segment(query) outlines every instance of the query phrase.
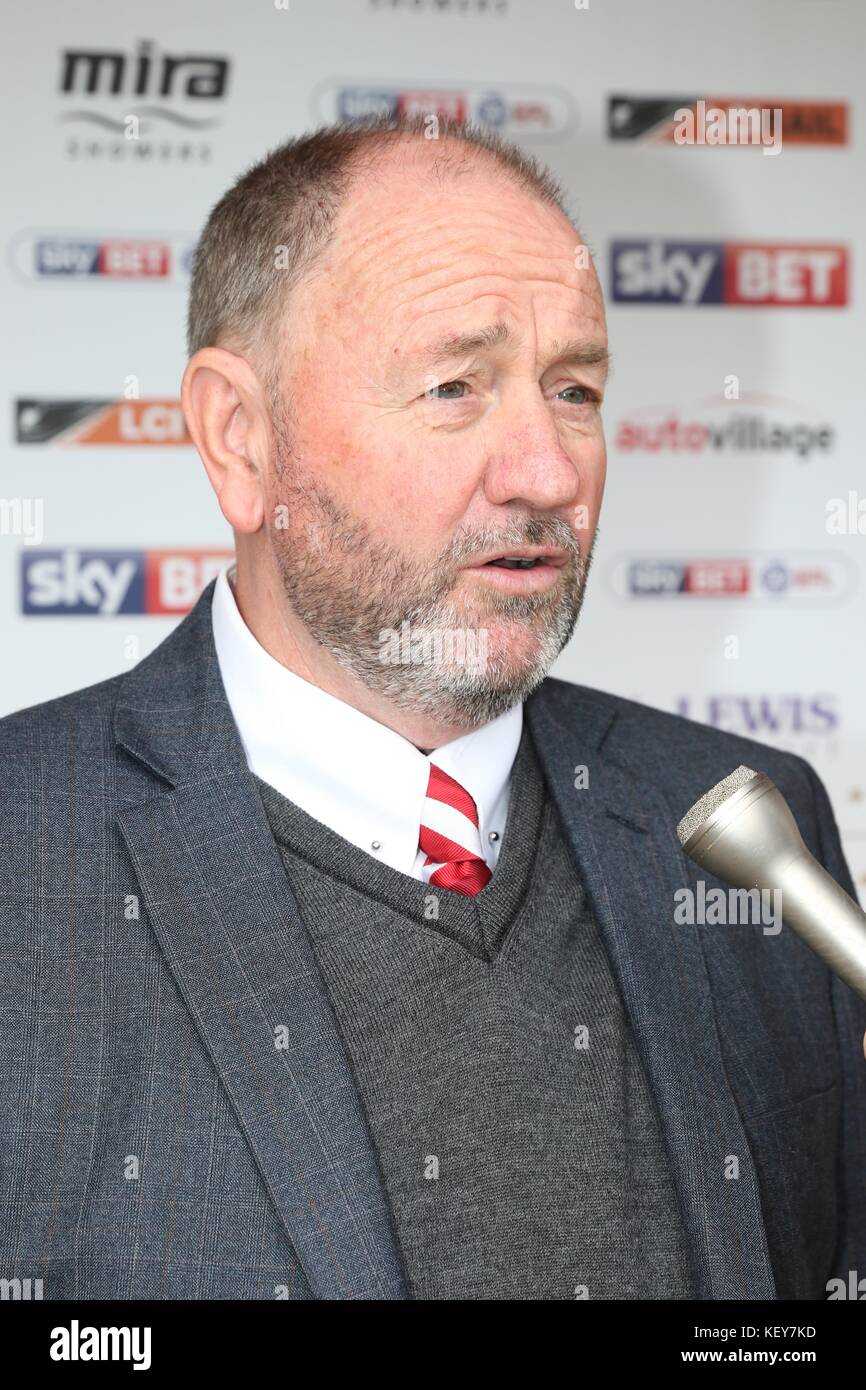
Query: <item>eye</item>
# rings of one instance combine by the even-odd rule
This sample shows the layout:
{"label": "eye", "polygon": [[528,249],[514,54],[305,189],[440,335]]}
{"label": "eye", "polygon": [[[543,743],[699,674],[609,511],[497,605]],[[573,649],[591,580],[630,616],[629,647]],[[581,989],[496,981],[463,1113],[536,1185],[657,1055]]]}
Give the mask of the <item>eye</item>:
{"label": "eye", "polygon": [[429,399],[458,400],[463,399],[463,395],[452,394],[452,388],[467,388],[468,383],[462,380],[456,380],[438,384],[425,393],[425,397]]}
{"label": "eye", "polygon": [[557,395],[562,397],[568,392],[576,392],[583,398],[579,400],[573,400],[567,403],[580,406],[593,402],[598,402],[599,398],[597,393],[589,389],[575,384],[565,389]]}

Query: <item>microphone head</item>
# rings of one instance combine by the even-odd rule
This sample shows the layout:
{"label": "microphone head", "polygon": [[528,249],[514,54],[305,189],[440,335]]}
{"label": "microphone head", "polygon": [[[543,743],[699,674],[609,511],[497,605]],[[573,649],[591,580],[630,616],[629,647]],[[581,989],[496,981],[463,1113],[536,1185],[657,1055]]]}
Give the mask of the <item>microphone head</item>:
{"label": "microphone head", "polygon": [[784,922],[842,979],[866,1000],[866,914],[807,848],[786,798],[767,775],[742,765],[707,791],[691,808],[676,827],[683,852],[699,867],[738,890],[732,906],[729,898],[730,922],[755,924],[753,893],[758,890],[761,921],[764,917],[764,893],[772,893],[774,933],[780,929],[779,914],[783,912]]}
{"label": "microphone head", "polygon": [[760,774],[745,765],[741,765],[710,789],[694,804],[678,824],[677,833],[680,843],[684,846],[691,836],[705,828],[705,823],[726,799]]}
{"label": "microphone head", "polygon": [[784,798],[766,774],[741,765],[705,793],[691,808],[677,825],[677,834],[684,852],[696,863],[730,884],[749,888],[773,883],[773,879],[765,876],[804,848],[795,820]]}

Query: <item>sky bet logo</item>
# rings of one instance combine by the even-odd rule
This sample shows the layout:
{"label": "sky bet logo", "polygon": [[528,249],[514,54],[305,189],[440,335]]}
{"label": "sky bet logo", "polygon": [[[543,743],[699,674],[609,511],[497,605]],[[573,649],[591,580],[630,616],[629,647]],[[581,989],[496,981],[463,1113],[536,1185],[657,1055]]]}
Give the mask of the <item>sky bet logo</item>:
{"label": "sky bet logo", "polygon": [[28,231],[17,234],[10,246],[10,262],[17,276],[28,282],[58,281],[56,282],[130,286],[135,284],[179,286],[189,281],[195,243],[191,237],[178,235],[150,236],[121,235],[107,236],[96,233],[65,234],[50,231],[38,232]]}
{"label": "sky bet logo", "polygon": [[322,121],[356,122],[383,115],[393,118],[416,116],[452,120],[460,124],[470,122],[509,136],[562,138],[575,124],[575,109],[570,93],[562,88],[534,84],[491,88],[478,83],[454,87],[437,82],[413,88],[367,83],[346,85],[339,81],[327,81],[317,88],[313,103]]}
{"label": "sky bet logo", "polygon": [[636,556],[624,556],[615,561],[609,571],[611,586],[618,597],[630,599],[661,599],[668,601],[687,599],[732,599],[762,602],[831,603],[848,598],[855,588],[860,575],[849,556],[809,552],[782,556],[768,552],[758,552],[746,557],[698,557],[686,559]]}
{"label": "sky bet logo", "polygon": [[93,551],[32,549],[21,553],[21,610],[24,614],[50,616],[83,615],[110,616],[126,614],[181,615],[192,609],[203,588],[217,575],[234,553],[228,550],[143,551]]}
{"label": "sky bet logo", "polygon": [[772,244],[630,240],[612,242],[612,297],[615,302],[632,304],[723,305],[762,307],[839,307],[848,303],[848,249],[841,245]]}

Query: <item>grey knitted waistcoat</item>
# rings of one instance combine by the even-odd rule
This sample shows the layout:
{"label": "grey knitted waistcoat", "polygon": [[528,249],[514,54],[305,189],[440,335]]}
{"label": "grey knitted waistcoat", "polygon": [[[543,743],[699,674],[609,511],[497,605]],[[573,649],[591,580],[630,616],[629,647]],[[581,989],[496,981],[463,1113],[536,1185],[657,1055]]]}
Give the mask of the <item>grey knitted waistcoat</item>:
{"label": "grey knitted waistcoat", "polygon": [[672,1299],[693,1297],[688,1255],[656,1109],[600,935],[525,727],[515,764],[507,825],[494,877],[474,899],[438,889],[390,868],[343,839],[257,778],[261,799],[326,982],[376,1147],[412,1296],[423,1299]]}

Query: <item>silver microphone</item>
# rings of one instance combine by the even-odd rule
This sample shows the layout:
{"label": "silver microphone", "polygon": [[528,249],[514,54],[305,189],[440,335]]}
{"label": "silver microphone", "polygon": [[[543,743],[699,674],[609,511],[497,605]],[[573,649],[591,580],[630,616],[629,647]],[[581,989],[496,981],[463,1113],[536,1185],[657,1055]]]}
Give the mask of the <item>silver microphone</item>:
{"label": "silver microphone", "polygon": [[703,795],[679,822],[677,832],[682,848],[698,865],[738,888],[781,891],[782,920],[840,977],[866,1001],[866,914],[808,851],[784,797],[766,775],[742,765]]}

